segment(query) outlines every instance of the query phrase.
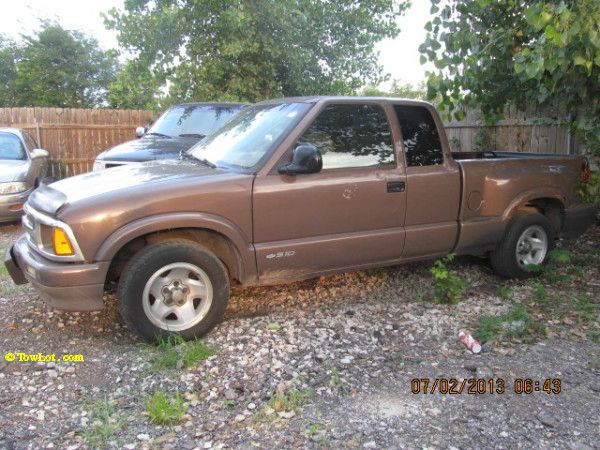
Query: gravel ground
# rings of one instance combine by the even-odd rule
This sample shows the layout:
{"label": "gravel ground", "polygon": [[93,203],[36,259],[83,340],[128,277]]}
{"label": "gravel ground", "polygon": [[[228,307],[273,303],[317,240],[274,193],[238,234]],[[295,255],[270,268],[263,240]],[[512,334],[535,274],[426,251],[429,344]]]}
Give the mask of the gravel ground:
{"label": "gravel ground", "polygon": [[[117,312],[115,296],[107,295],[105,311],[93,313],[71,313],[49,310],[30,287],[14,287],[4,271],[0,275],[0,357],[8,352],[84,355],[84,362],[0,362],[0,448],[289,448],[600,448],[600,252],[600,227],[596,227],[575,243],[567,244],[576,260],[569,267],[570,278],[554,283],[545,279],[510,284],[493,275],[484,259],[460,258],[451,267],[471,285],[464,299],[453,306],[433,303],[429,263],[337,275],[288,285],[234,290],[226,318],[205,340],[217,353],[186,368],[158,369],[166,351],[144,345],[125,327]],[[473,356],[456,338],[460,329],[475,330],[479,316],[504,314],[519,303],[527,306],[532,318],[545,327],[546,335],[537,332],[515,337],[501,333],[483,345],[483,353]],[[505,381],[505,393],[467,394],[412,394],[411,379],[457,378],[481,378]],[[154,424],[146,411],[146,400],[156,391],[181,395],[187,412],[182,419],[170,424]],[[561,393],[515,394],[514,381],[520,378],[561,380]],[[6,248],[21,231],[17,225],[0,227],[0,247]],[[588,299],[574,306],[574,298]]]}

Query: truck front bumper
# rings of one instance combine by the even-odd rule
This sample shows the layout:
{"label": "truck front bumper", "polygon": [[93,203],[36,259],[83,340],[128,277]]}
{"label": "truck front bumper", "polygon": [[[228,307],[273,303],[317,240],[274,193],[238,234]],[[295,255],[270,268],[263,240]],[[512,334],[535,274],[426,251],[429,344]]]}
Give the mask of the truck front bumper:
{"label": "truck front bumper", "polygon": [[41,297],[53,307],[59,309],[73,311],[85,311],[98,310],[103,308],[104,283],[110,262],[86,264],[63,263],[51,261],[37,254],[30,248],[24,235],[6,252],[4,262],[11,277],[16,284],[24,284],[29,281],[39,292]]}
{"label": "truck front bumper", "polygon": [[596,206],[592,204],[580,204],[565,210],[564,222],[563,224],[562,237],[570,239],[574,239],[582,235],[595,221],[598,210]]}

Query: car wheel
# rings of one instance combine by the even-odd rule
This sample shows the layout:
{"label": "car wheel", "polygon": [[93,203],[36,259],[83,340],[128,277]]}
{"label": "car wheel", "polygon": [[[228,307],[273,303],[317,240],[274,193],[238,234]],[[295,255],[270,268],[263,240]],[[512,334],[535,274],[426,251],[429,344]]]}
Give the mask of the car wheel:
{"label": "car wheel", "polygon": [[527,267],[543,264],[554,245],[554,232],[551,224],[545,216],[539,213],[517,212],[510,223],[503,239],[491,254],[491,264],[495,272],[499,275],[506,278],[526,278],[535,274]]}
{"label": "car wheel", "polygon": [[187,340],[203,336],[221,321],[229,299],[229,280],[227,270],[221,261],[212,253],[200,245],[191,241],[178,239],[162,242],[143,248],[126,264],[119,282],[118,293],[120,311],[128,326],[137,332],[147,341],[154,341],[158,338],[164,338],[173,333],[177,333]]}

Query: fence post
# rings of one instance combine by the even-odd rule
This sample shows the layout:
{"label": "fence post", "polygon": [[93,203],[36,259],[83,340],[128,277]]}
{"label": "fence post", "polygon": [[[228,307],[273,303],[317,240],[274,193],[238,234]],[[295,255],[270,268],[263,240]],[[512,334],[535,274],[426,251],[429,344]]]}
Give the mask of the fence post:
{"label": "fence post", "polygon": [[40,148],[44,148],[42,143],[40,126],[38,121],[36,120],[35,119],[36,134],[38,146]]}

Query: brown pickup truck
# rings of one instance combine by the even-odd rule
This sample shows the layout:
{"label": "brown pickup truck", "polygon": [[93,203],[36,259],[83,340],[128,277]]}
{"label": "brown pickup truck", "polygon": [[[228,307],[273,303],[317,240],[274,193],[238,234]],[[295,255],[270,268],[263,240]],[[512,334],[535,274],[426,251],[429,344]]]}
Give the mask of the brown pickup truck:
{"label": "brown pickup truck", "polygon": [[228,301],[231,282],[244,285],[263,284],[313,277],[328,273],[390,265],[438,257],[449,253],[490,255],[492,266],[501,277],[526,277],[526,265],[542,263],[557,237],[578,237],[594,219],[595,207],[580,202],[577,191],[588,170],[584,157],[490,152],[451,154],[441,121],[433,107],[425,102],[396,99],[327,97],[312,97],[266,101],[247,108],[187,152],[181,161],[153,162],[72,177],[37,189],[29,198],[23,223],[26,232],[7,253],[4,261],[15,283],[31,282],[50,303],[57,308],[83,311],[103,308],[103,292],[117,285],[120,310],[130,327],[149,340],[169,332],[177,332],[187,339],[206,334],[221,319]]}

